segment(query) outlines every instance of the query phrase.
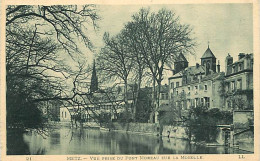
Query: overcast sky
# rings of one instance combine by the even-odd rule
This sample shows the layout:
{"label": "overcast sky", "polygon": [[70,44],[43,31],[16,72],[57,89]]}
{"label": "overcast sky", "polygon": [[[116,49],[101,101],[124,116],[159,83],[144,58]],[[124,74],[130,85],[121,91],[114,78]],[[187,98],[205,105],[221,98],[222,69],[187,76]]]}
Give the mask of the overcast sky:
{"label": "overcast sky", "polygon": [[[194,35],[196,38],[198,45],[195,50],[196,55],[188,57],[189,65],[195,65],[198,61],[200,64],[200,58],[207,48],[209,40],[209,45],[217,60],[220,60],[221,70],[224,71],[224,66],[225,58],[229,52],[234,58],[236,62],[238,53],[242,52],[247,53],[253,53],[253,29],[252,4],[180,4],[173,4],[171,5],[100,5],[97,6],[99,15],[100,15],[101,19],[98,24],[100,28],[96,33],[91,33],[91,39],[98,50],[103,44],[102,39],[104,32],[108,32],[112,35],[116,34],[123,28],[124,24],[130,20],[132,15],[137,12],[143,7],[150,7],[151,11],[157,11],[162,8],[165,8],[174,12],[180,17],[181,23],[189,24],[193,29]],[[88,57],[92,58],[91,53]]]}

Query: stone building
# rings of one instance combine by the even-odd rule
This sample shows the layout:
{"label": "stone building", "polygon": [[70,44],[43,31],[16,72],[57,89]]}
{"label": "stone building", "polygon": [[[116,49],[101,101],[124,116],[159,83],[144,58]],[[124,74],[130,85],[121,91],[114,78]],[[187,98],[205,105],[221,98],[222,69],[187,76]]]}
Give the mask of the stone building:
{"label": "stone building", "polygon": [[177,107],[181,110],[189,109],[191,106],[195,107],[202,104],[210,108],[218,108],[222,110],[252,110],[253,108],[253,54],[239,53],[237,62],[233,62],[233,58],[228,54],[225,61],[225,72],[220,72],[220,68],[219,61],[217,65],[216,62],[217,59],[211,50],[208,45],[208,47],[201,58],[201,64],[198,63],[194,66],[188,66],[188,62],[184,55],[180,52],[179,58],[174,63],[175,68],[173,72],[173,76],[168,78],[169,86],[169,93],[170,105]]}
{"label": "stone building", "polygon": [[[173,71],[173,76],[168,78],[170,90],[169,89],[170,101],[170,105],[176,107],[180,111],[184,111],[188,109],[192,106],[195,107],[199,105],[204,105],[210,108],[223,108],[224,104],[223,103],[223,97],[219,91],[219,87],[224,78],[224,72],[220,72],[220,64],[216,65],[216,58],[213,53],[208,46],[208,47],[201,58],[201,64],[197,64],[194,66],[188,66],[188,62],[182,53],[179,54],[182,55],[178,57],[183,58],[175,62],[175,67],[178,67],[177,69]],[[177,65],[181,63],[183,65]],[[182,67],[181,70],[179,67]]]}
{"label": "stone building", "polygon": [[232,58],[229,54],[226,58],[225,65],[226,67],[225,82],[224,86],[225,90],[225,101],[226,105],[229,109],[238,110],[248,109],[252,110],[253,108],[253,56],[252,52],[251,54],[240,53],[238,56],[238,60],[234,62],[233,61],[233,56]]}

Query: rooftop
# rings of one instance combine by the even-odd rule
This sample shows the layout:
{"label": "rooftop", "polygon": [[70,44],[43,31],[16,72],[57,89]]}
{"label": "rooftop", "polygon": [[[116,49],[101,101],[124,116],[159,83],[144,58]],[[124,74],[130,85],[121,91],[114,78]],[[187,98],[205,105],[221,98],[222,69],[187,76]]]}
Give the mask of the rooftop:
{"label": "rooftop", "polygon": [[208,47],[207,50],[206,50],[201,58],[201,59],[206,58],[213,58],[211,57],[216,58],[215,56],[210,49],[208,45]]}

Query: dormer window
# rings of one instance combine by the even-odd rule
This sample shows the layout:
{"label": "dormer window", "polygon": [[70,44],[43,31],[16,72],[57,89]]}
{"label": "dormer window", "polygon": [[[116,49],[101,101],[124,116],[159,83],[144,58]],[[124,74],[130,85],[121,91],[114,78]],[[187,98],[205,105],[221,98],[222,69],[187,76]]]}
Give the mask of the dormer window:
{"label": "dormer window", "polygon": [[242,69],[242,64],[239,64],[239,71],[243,70]]}

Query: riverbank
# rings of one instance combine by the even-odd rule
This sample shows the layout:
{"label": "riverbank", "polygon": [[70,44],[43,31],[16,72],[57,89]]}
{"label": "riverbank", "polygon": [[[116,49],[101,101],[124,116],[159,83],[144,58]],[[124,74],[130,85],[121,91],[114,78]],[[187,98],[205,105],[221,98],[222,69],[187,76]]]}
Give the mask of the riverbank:
{"label": "riverbank", "polygon": [[172,138],[154,136],[138,133],[118,131],[110,130],[112,131],[105,131],[95,128],[86,128],[86,127],[77,129],[69,127],[69,124],[57,123],[50,128],[48,137],[44,138],[38,133],[34,132],[30,132],[17,136],[17,132],[15,131],[9,133],[9,137],[7,142],[8,150],[8,154],[15,155],[23,155],[27,154],[36,155],[38,154],[43,155],[90,155],[94,154],[109,155],[119,154],[117,155],[142,154],[225,154],[241,154],[246,152],[228,148],[222,146],[217,148],[191,144],[187,140]]}
{"label": "riverbank", "polygon": [[[101,131],[112,131],[122,133],[136,134],[141,135],[154,136],[158,136],[170,139],[171,138],[176,139],[180,139],[188,141],[191,145],[203,146],[208,147],[223,147],[226,145],[216,142],[209,142],[201,141],[199,142],[189,141],[188,134],[187,136],[185,127],[179,126],[166,126],[160,127],[160,125],[159,124],[151,123],[122,123],[114,122],[110,124],[105,127],[100,127],[97,123],[89,122],[88,122],[80,124],[80,123],[77,124],[78,128],[82,128],[97,129]],[[64,127],[71,128],[72,126],[71,122],[51,122],[51,127],[53,128],[57,128]],[[234,147],[231,149],[238,149],[238,147]]]}

